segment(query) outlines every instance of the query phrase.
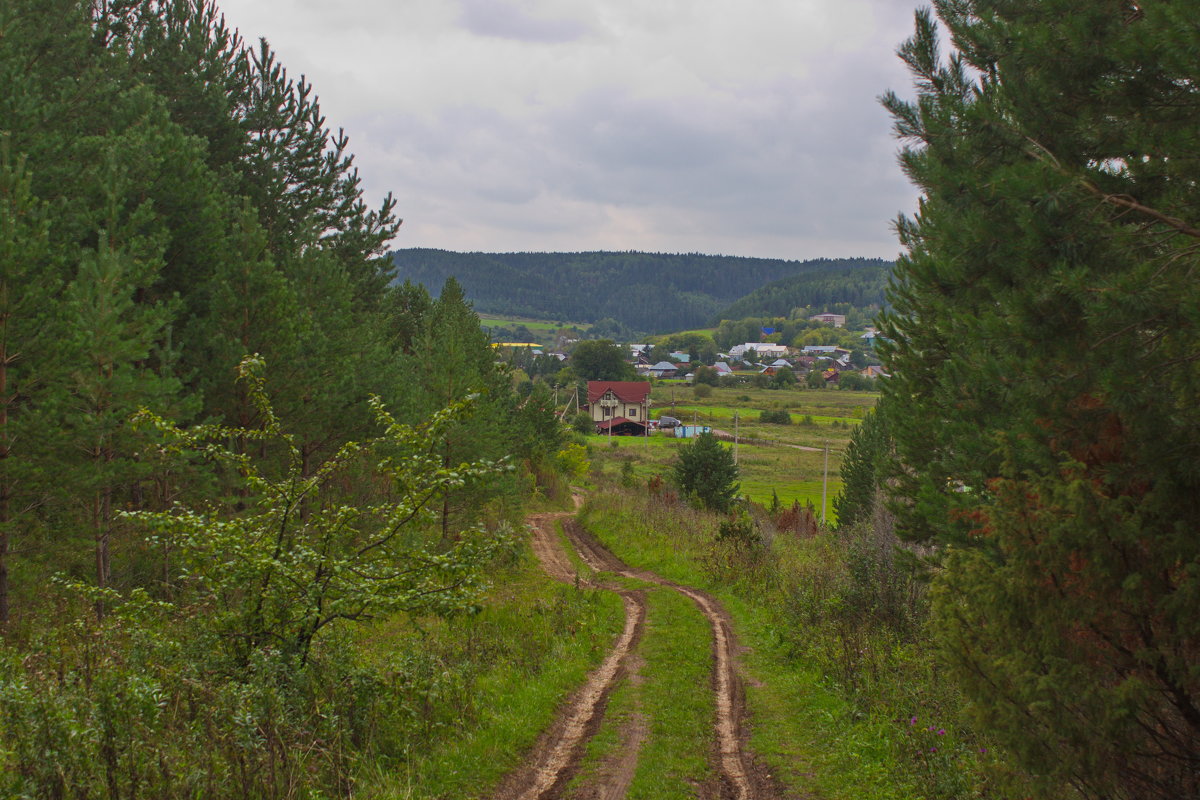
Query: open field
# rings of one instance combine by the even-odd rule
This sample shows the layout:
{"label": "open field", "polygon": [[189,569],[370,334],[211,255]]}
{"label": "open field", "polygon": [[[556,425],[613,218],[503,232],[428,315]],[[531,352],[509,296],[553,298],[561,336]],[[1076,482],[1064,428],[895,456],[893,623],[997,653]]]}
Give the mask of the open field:
{"label": "open field", "polygon": [[[659,384],[652,389],[653,417],[672,415],[686,423],[706,425],[733,433],[735,412],[737,416],[737,431],[741,437],[823,449],[827,442],[830,449],[840,455],[847,445],[854,427],[877,402],[878,393],[831,390],[774,390],[743,387],[714,389],[710,398],[696,398],[690,387]],[[763,410],[786,410],[792,417],[793,425],[758,422]]]}
{"label": "open field", "polygon": [[569,322],[561,323],[553,321],[498,315],[479,312],[478,316],[482,325],[486,327],[493,327],[500,326],[514,328],[521,325],[532,331],[544,331],[551,332],[563,328],[576,328],[583,332],[591,327],[591,323],[583,323]]}
{"label": "open field", "polygon": [[711,327],[707,328],[703,328],[679,331],[669,334],[660,334],[647,337],[647,341],[657,342],[665,339],[671,336],[684,336],[690,334],[696,334],[711,337],[716,331],[717,327]]}
{"label": "open field", "polygon": [[[714,389],[710,398],[695,398],[691,387],[659,383],[652,390],[653,417],[669,414],[688,424],[706,425],[739,436],[736,455],[741,472],[741,494],[766,506],[777,496],[781,504],[812,504],[820,517],[824,484],[825,516],[833,520],[832,500],[841,491],[840,468],[852,431],[878,399],[878,393],[831,390],[772,390],[743,387]],[[646,437],[587,437],[594,460],[602,471],[618,471],[641,483],[656,475],[669,479],[677,449],[688,441],[674,438],[663,432]],[[788,410],[795,422],[790,426],[757,421],[763,410]],[[826,445],[828,449],[828,483],[824,483]]]}
{"label": "open field", "polygon": [[[741,442],[737,447],[737,459],[741,474],[741,495],[748,495],[755,503],[770,504],[774,491],[782,504],[789,505],[795,500],[802,504],[811,503],[820,513],[824,454],[790,447],[750,445]],[[669,479],[678,448],[690,441],[659,435],[644,437],[612,437],[611,442],[607,437],[596,435],[587,438],[596,462],[605,471],[621,471],[625,462],[630,462],[633,478],[642,483],[656,475]],[[842,488],[839,476],[841,453],[830,448],[826,514],[832,519],[832,500]]]}

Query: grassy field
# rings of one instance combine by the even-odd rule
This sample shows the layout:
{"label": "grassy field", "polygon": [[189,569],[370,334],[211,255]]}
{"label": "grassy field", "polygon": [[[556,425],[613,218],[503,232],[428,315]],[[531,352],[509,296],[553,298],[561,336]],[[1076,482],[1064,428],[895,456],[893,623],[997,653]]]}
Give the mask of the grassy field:
{"label": "grassy field", "polygon": [[647,337],[647,340],[657,342],[665,339],[669,336],[679,336],[691,334],[697,334],[710,337],[711,338],[718,328],[711,327],[709,328],[704,328],[681,331],[676,332],[672,334],[666,334]]}
{"label": "grassy field", "polygon": [[591,327],[591,323],[563,323],[547,320],[540,320],[493,314],[479,313],[480,326],[485,330],[496,328],[506,328],[514,332],[522,325],[528,332],[520,335],[525,343],[534,344],[543,347],[553,347],[560,331],[564,329],[574,329],[580,332],[586,331]]}
{"label": "grassy field", "polygon": [[530,319],[481,313],[478,315],[482,324],[489,327],[494,326],[514,327],[521,325],[533,331],[553,331],[567,327],[573,327],[584,331],[590,327],[590,323],[562,323],[551,321]]}
{"label": "grassy field", "polygon": [[624,562],[712,593],[732,616],[742,655],[749,715],[753,722],[750,745],[792,797],[820,797],[829,800],[965,800],[1034,796],[1025,782],[998,760],[993,743],[981,740],[960,715],[961,698],[938,674],[919,629],[903,635],[861,611],[862,591],[881,577],[859,577],[850,565],[858,546],[838,536],[797,537],[777,535],[764,548],[748,550],[714,541],[717,518],[634,490],[592,494],[584,508],[580,521]]}
{"label": "grassy field", "polygon": [[612,592],[562,585],[547,578],[524,543],[514,562],[495,573],[493,588],[478,614],[447,619],[432,618],[413,621],[400,615],[363,632],[359,644],[366,658],[380,661],[396,679],[393,702],[410,709],[408,726],[390,733],[394,760],[383,759],[366,764],[354,792],[356,797],[384,800],[487,796],[498,781],[521,763],[539,733],[549,725],[563,700],[604,657],[623,624],[623,608],[619,597]]}
{"label": "grassy field", "polygon": [[[737,435],[754,443],[739,442],[735,452],[741,472],[741,493],[764,505],[777,496],[782,504],[811,503],[820,515],[825,471],[824,447],[828,446],[828,483],[824,486],[826,517],[832,519],[832,501],[841,489],[840,472],[843,455],[854,428],[877,400],[877,393],[830,390],[772,390],[741,387],[714,389],[710,398],[696,398],[690,387],[657,384],[652,391],[653,417],[670,414],[689,424],[699,424],[734,433],[734,414],[738,414]],[[687,442],[661,433],[645,437],[588,437],[594,459],[602,470],[631,471],[634,478],[642,483],[653,475],[669,476],[677,448]],[[790,425],[762,423],[757,420],[763,410],[788,410],[796,424]],[[774,446],[758,442],[775,442]]]}
{"label": "grassy field", "polygon": [[[765,505],[771,502],[774,493],[785,506],[797,501],[802,505],[811,503],[820,513],[824,470],[824,453],[797,449],[790,447],[754,445],[740,443],[737,447],[737,460],[741,473],[741,495],[749,496],[751,500]],[[619,437],[589,436],[588,440],[597,467],[604,472],[615,475],[626,469],[623,464],[628,461],[634,477],[640,484],[657,475],[669,480],[677,449],[689,441],[660,435],[647,437]],[[826,514],[832,519],[832,501],[842,487],[839,475],[842,454],[831,449],[829,454],[828,483],[826,491]]]}

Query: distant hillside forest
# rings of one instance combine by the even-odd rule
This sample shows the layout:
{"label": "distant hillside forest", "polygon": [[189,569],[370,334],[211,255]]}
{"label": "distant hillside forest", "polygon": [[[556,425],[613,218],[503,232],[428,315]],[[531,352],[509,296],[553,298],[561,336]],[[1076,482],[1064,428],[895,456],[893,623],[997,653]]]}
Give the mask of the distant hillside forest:
{"label": "distant hillside forest", "polygon": [[758,316],[789,317],[794,308],[812,307],[818,310],[833,310],[834,305],[843,304],[862,309],[886,304],[884,294],[894,262],[878,259],[855,259],[827,262],[821,269],[784,278],[761,287],[740,298],[722,311],[719,316],[723,320],[735,320]]}
{"label": "distant hillside forest", "polygon": [[844,297],[836,288],[839,273],[855,276],[847,288],[866,305],[882,302],[882,277],[873,281],[865,275],[882,275],[890,263],[877,259],[817,259],[804,261],[687,254],[666,254],[635,252],[535,253],[461,253],[430,249],[407,249],[392,253],[399,281],[409,280],[436,291],[448,277],[456,277],[477,311],[550,319],[596,322],[608,318],[639,332],[658,333],[708,325],[722,318],[730,304],[775,281],[812,276],[817,297],[794,305],[857,301]]}

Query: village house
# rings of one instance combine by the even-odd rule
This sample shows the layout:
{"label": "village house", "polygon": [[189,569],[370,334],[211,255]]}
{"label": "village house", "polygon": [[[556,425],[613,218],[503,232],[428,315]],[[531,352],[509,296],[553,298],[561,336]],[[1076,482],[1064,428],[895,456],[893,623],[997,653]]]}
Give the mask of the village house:
{"label": "village house", "polygon": [[878,342],[886,340],[875,330],[873,329],[869,329],[859,337],[865,349],[873,349]]}
{"label": "village house", "polygon": [[812,315],[809,319],[813,321],[832,325],[835,327],[844,327],[846,320],[845,315],[834,314],[830,313]]}
{"label": "village house", "polygon": [[731,348],[728,355],[735,359],[743,360],[747,353],[753,351],[756,358],[761,359],[785,357],[788,353],[788,347],[780,344],[759,342],[755,343],[748,342]]}
{"label": "village house", "polygon": [[778,359],[768,365],[764,366],[760,372],[765,375],[772,376],[776,375],[781,368],[785,367],[792,369],[792,364],[788,361],[784,359]]}
{"label": "village house", "polygon": [[599,432],[608,432],[618,435],[643,435],[646,431],[646,423],[649,419],[650,393],[650,383],[639,381],[588,381],[587,388],[589,413]]}
{"label": "village house", "polygon": [[647,369],[646,372],[649,374],[659,378],[668,377],[673,377],[678,373],[678,368],[676,365],[666,361],[660,361]]}

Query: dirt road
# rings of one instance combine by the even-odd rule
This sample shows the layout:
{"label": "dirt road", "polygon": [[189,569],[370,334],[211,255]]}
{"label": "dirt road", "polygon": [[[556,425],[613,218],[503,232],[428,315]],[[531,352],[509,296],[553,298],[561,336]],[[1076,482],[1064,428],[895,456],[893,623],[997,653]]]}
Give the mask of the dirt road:
{"label": "dirt road", "polygon": [[713,429],[712,433],[719,440],[730,442],[739,442],[743,444],[759,446],[773,446],[786,447],[808,452],[815,452],[819,453],[824,452],[825,448],[793,444],[779,441],[754,438],[748,438],[744,436],[738,437],[728,431],[717,429]]}
{"label": "dirt road", "polygon": [[[671,589],[691,599],[709,621],[713,632],[713,665],[712,685],[716,701],[716,747],[710,758],[721,784],[698,789],[701,797],[725,800],[764,800],[778,796],[764,770],[756,766],[746,751],[745,704],[737,668],[736,645],[727,613],[713,598],[695,589],[674,584],[646,571],[629,568],[565,513],[533,515],[530,519],[533,549],[547,573],[559,581],[585,584],[562,545],[555,528],[559,520],[580,560],[597,573],[610,573]],[[525,766],[507,778],[497,794],[498,800],[547,800],[566,797],[565,786],[576,775],[587,742],[601,726],[609,694],[619,679],[640,680],[636,647],[644,628],[646,608],[643,592],[605,585],[623,596],[626,616],[624,630],[606,658],[568,702],[550,729],[542,735]],[[638,711],[620,732],[620,747],[589,779],[591,785],[573,788],[570,797],[612,800],[623,798],[637,768],[639,748],[646,735],[646,722]]]}

